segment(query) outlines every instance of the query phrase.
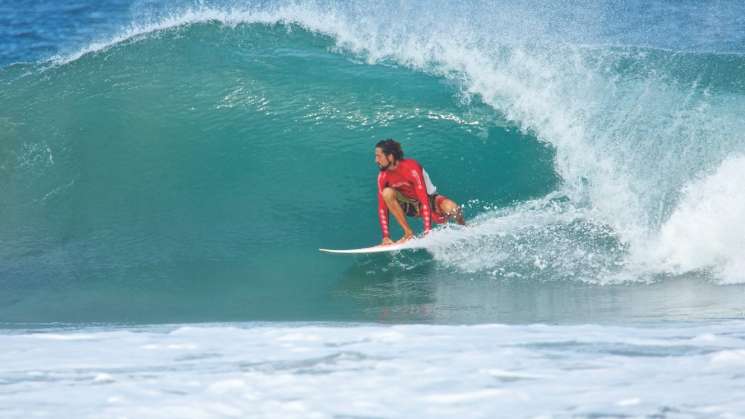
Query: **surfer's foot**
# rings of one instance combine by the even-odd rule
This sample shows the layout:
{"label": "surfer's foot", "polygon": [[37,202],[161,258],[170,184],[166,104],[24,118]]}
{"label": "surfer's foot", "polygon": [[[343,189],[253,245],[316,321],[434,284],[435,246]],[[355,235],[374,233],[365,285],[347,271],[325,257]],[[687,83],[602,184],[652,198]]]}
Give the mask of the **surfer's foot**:
{"label": "surfer's foot", "polygon": [[405,234],[403,237],[396,242],[398,244],[403,243],[413,238],[413,234]]}
{"label": "surfer's foot", "polygon": [[383,238],[381,245],[385,246],[386,245],[391,245],[395,243],[388,237],[384,237],[386,238]]}

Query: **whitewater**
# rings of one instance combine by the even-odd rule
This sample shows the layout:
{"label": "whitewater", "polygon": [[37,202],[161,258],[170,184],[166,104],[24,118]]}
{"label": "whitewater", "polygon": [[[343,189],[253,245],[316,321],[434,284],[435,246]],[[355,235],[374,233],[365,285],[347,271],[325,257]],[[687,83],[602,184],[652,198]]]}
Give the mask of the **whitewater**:
{"label": "whitewater", "polygon": [[[412,326],[265,324],[190,326],[162,326],[142,328],[69,330],[2,335],[2,410],[5,417],[55,416],[60,405],[70,417],[317,417],[611,417],[740,417],[744,407],[742,401],[745,328],[742,322],[701,326],[683,325],[676,329],[546,325]],[[17,354],[32,350],[37,358],[27,360]]]}
{"label": "whitewater", "polygon": [[[0,416],[135,417],[744,417],[745,355],[745,174],[745,7],[737,2],[485,2],[185,1],[113,0],[94,5],[73,1],[0,9],[0,124]],[[406,155],[421,162],[441,192],[463,204],[468,226],[445,225],[424,238],[427,250],[358,257],[319,254],[318,247],[361,248],[379,242],[373,144],[389,136],[402,142]]]}

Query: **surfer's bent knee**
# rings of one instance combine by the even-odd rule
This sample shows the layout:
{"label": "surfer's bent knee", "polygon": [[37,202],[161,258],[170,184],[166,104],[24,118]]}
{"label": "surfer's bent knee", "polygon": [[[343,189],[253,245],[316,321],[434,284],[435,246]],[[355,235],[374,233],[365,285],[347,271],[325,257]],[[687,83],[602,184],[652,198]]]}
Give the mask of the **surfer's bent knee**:
{"label": "surfer's bent knee", "polygon": [[396,190],[390,187],[387,187],[382,190],[382,195],[384,199],[384,200],[388,201],[395,200],[396,198]]}

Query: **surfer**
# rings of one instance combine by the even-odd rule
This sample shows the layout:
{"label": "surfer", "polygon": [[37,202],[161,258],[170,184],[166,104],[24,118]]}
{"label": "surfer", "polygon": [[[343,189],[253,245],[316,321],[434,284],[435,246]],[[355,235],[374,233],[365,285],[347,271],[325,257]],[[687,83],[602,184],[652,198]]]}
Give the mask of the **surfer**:
{"label": "surfer", "polygon": [[407,221],[406,216],[423,217],[425,235],[431,228],[431,222],[442,223],[452,219],[461,225],[465,224],[460,207],[453,201],[444,196],[437,193],[437,189],[432,183],[428,175],[417,161],[413,159],[404,159],[404,154],[399,143],[392,139],[378,141],[375,150],[375,160],[380,170],[378,177],[378,198],[379,204],[378,213],[383,235],[382,245],[386,245],[395,243],[391,240],[388,225],[388,211],[392,212],[395,218],[405,232],[397,244],[413,238],[413,232]]}

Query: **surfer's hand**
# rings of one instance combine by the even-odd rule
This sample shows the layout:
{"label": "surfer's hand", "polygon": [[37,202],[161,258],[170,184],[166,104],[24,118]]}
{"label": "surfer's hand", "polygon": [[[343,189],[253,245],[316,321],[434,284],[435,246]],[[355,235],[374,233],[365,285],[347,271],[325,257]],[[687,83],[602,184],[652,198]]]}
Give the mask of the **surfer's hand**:
{"label": "surfer's hand", "polygon": [[381,245],[391,245],[395,243],[388,237],[384,237],[381,243]]}

